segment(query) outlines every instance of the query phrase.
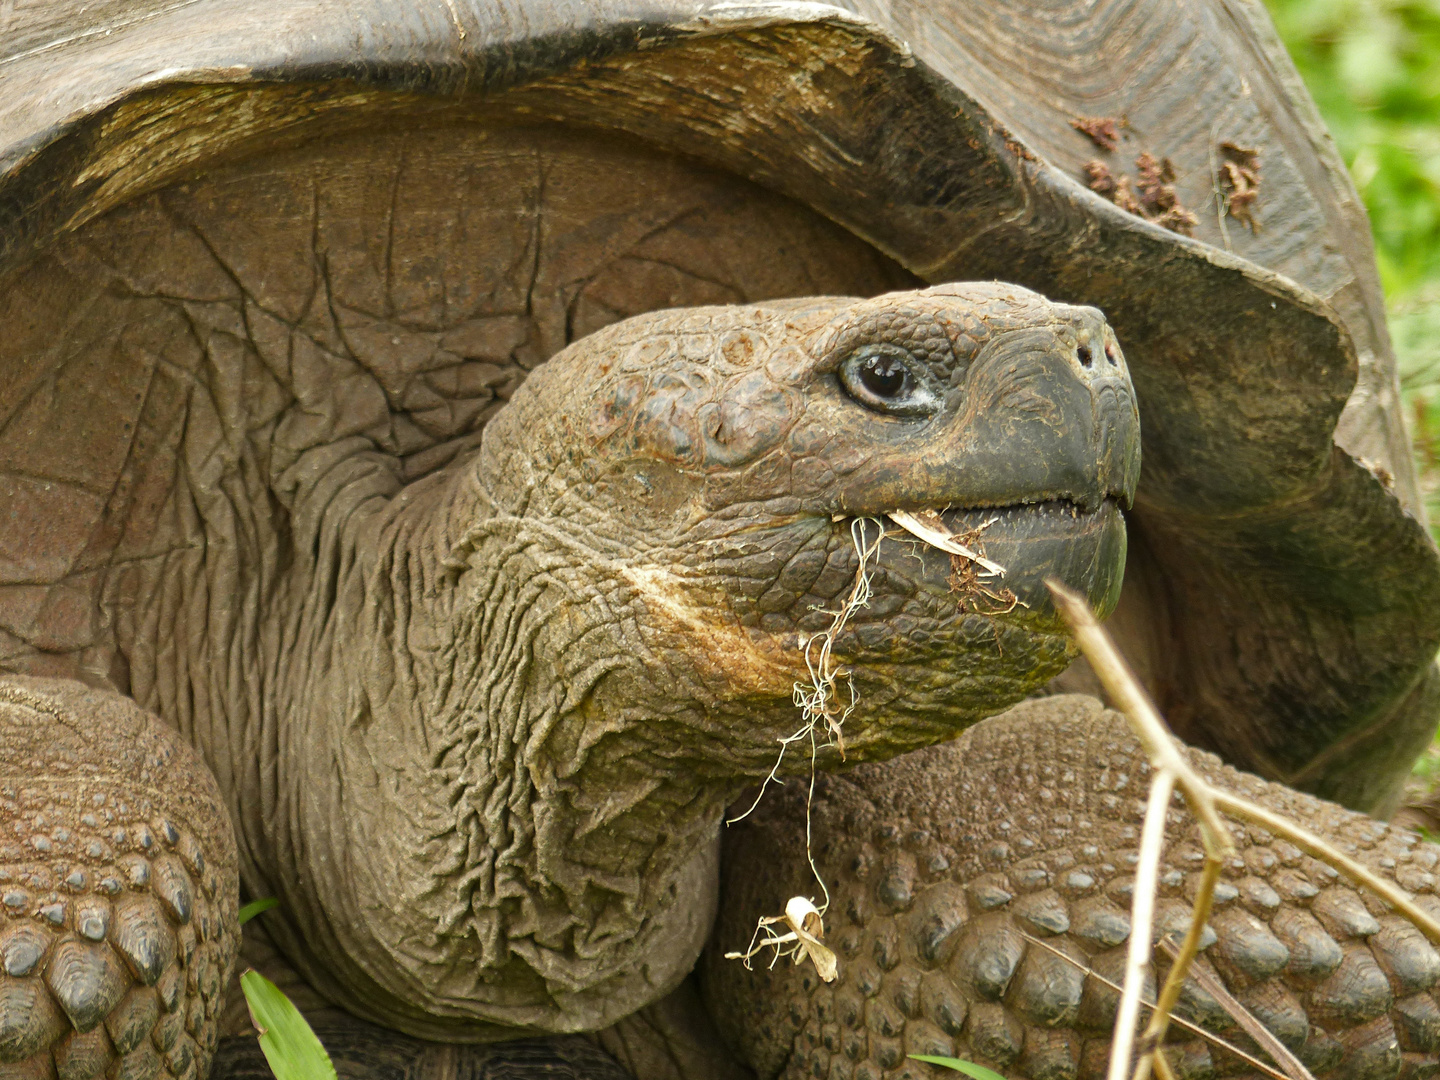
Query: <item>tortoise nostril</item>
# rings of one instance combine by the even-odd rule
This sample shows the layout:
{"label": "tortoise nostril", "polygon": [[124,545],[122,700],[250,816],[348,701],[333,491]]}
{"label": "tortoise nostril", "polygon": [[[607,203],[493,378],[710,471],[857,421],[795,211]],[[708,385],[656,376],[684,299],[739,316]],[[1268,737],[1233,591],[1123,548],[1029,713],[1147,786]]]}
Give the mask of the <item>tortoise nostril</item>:
{"label": "tortoise nostril", "polygon": [[1092,353],[1089,347],[1085,345],[1080,345],[1077,350],[1077,356],[1083,368],[1091,368],[1093,364],[1093,358]]}
{"label": "tortoise nostril", "polygon": [[1105,356],[1110,365],[1118,367],[1119,363],[1115,351],[1115,345],[1107,343],[1104,350]]}

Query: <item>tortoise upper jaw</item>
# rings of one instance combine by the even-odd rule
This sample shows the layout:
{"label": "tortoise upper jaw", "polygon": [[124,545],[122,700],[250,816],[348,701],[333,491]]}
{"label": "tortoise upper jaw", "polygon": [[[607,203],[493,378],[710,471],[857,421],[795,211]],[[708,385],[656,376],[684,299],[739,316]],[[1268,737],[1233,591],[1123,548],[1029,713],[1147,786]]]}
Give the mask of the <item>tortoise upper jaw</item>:
{"label": "tortoise upper jaw", "polygon": [[1053,577],[1083,594],[1103,618],[1117,605],[1126,559],[1126,526],[1120,503],[1115,497],[1105,497],[1091,510],[1071,501],[1059,500],[989,509],[950,509],[940,517],[955,534],[979,530],[977,539],[985,557],[1004,568],[1004,574],[983,579],[992,590],[1010,590],[1028,618],[1050,622],[1058,619],[1045,579]]}
{"label": "tortoise upper jaw", "polygon": [[1060,624],[1045,579],[1053,577],[1083,594],[1102,617],[1115,608],[1124,573],[1126,550],[1126,526],[1118,499],[1106,496],[1092,510],[1065,499],[987,508],[947,508],[939,513],[940,522],[959,543],[1002,571],[987,571],[986,566],[921,542],[909,543],[900,529],[891,527],[889,535],[902,542],[882,544],[876,554],[881,565],[925,593],[942,596],[961,610],[1001,616],[1050,631]]}

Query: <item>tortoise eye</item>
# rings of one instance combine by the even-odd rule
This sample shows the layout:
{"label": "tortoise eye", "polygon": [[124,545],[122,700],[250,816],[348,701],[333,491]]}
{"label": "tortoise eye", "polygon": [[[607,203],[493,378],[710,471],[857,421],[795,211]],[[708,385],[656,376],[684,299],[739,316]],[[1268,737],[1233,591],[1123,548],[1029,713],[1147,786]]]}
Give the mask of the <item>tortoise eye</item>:
{"label": "tortoise eye", "polygon": [[940,408],[940,398],[933,388],[927,368],[908,351],[893,345],[866,345],[857,350],[844,360],[839,369],[838,374],[842,387],[853,400],[873,411],[895,416],[914,417],[931,415]]}

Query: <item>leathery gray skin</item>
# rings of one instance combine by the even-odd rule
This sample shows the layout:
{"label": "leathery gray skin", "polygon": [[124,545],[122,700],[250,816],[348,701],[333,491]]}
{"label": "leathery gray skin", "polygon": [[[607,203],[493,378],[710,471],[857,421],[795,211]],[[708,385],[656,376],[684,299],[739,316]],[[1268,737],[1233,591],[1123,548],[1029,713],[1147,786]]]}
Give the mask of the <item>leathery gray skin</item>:
{"label": "leathery gray skin", "polygon": [[[691,969],[711,931],[719,889],[719,822],[728,802],[775,766],[778,741],[797,727],[793,686],[808,679],[802,643],[827,626],[856,578],[855,520],[874,537],[888,509],[942,510],[957,528],[975,527],[1021,603],[1007,610],[953,591],[951,558],[898,535],[880,544],[871,598],[835,643],[859,694],[844,731],[849,763],[879,760],[943,739],[1029,693],[1065,666],[1074,653],[1039,583],[1054,571],[1108,611],[1124,570],[1124,506],[1138,478],[1138,417],[1123,358],[1099,312],[988,283],[888,295],[656,312],[579,340],[538,369],[490,423],[475,454],[413,484],[376,485],[376,463],[344,443],[320,449],[293,471],[297,512],[319,521],[313,574],[293,576],[261,613],[286,648],[263,690],[277,740],[265,770],[264,813],[242,815],[236,839],[258,869],[241,872],[248,895],[280,897],[266,929],[316,989],[357,1015],[417,1036],[462,1042],[601,1028],[668,993]],[[24,1010],[0,1004],[0,1058],[39,1078],[62,1058],[86,1077],[120,1059],[125,1076],[204,1072],[215,1044],[216,1010],[235,952],[232,844],[223,791],[176,733],[120,696],[54,680],[6,677],[6,761],[31,760],[40,749],[73,763],[5,796],[5,821],[45,839],[8,868],[57,918],[43,942],[0,942]],[[65,901],[65,873],[103,877],[114,859],[135,867],[112,912]],[[80,814],[73,776],[91,772],[120,792]],[[68,948],[84,962],[73,977],[59,960]]]}

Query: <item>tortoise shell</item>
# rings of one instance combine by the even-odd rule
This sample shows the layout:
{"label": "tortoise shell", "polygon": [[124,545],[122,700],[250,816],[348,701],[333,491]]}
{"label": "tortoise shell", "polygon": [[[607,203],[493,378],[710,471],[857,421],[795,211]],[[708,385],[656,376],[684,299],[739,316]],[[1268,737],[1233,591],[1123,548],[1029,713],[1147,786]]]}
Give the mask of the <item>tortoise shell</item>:
{"label": "tortoise shell", "polygon": [[[171,596],[162,582],[209,547],[246,546],[263,566],[324,526],[288,520],[273,495],[297,446],[363,444],[405,483],[466,449],[524,374],[576,336],[653,308],[996,277],[1104,311],[1124,346],[1140,402],[1144,458],[1124,593],[1112,624],[1181,736],[1241,766],[1358,807],[1385,808],[1436,723],[1440,558],[1422,520],[1399,414],[1394,370],[1363,209],[1292,67],[1258,7],[1237,1],[1000,7],[973,0],[721,4],[545,0],[233,4],[220,0],[61,0],[0,14],[0,522],[0,668],[72,676],[127,691],[204,744],[222,782],[244,755],[214,748],[259,736],[192,730],[199,700],[248,681],[226,658],[268,579],[211,573],[200,591]],[[209,663],[166,664],[136,642],[199,634]],[[327,357],[308,386],[291,363],[299,348]]]}

